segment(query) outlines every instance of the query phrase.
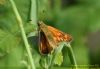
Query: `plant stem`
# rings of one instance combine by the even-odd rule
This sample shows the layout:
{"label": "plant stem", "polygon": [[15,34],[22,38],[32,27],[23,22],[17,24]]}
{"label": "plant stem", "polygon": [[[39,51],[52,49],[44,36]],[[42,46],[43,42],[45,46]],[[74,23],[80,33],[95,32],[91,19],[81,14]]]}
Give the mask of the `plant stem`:
{"label": "plant stem", "polygon": [[45,69],[49,69],[48,63],[48,59],[45,59]]}
{"label": "plant stem", "polygon": [[52,68],[54,64],[54,61],[56,56],[56,52],[54,50],[53,56],[52,56],[50,64],[49,69],[53,69]]}
{"label": "plant stem", "polygon": [[68,49],[68,54],[70,58],[72,64],[74,65],[75,69],[78,69],[77,66],[76,60],[74,55],[73,50],[70,44],[66,44],[66,45]]}
{"label": "plant stem", "polygon": [[37,6],[37,1],[39,0],[31,0],[31,4],[30,13],[30,21],[31,19],[30,23],[35,24],[32,26],[34,26],[36,30],[37,28],[37,9],[38,11]]}
{"label": "plant stem", "polygon": [[32,56],[30,49],[30,47],[28,43],[28,42],[24,29],[22,20],[20,15],[19,14],[19,13],[15,4],[13,0],[9,0],[11,4],[15,15],[18,22],[18,24],[20,28],[22,37],[26,48],[27,52],[28,53],[30,62],[32,69],[35,69],[35,67]]}

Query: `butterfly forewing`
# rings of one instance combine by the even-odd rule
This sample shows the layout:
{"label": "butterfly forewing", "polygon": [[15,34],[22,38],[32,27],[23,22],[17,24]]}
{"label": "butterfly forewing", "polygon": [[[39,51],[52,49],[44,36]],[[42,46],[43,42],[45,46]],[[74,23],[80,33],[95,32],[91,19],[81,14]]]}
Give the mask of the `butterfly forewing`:
{"label": "butterfly forewing", "polygon": [[60,42],[64,41],[69,42],[72,40],[72,36],[71,36],[68,34],[66,34],[60,31],[53,27],[49,26],[48,27],[49,31],[52,33],[54,38],[56,42]]}

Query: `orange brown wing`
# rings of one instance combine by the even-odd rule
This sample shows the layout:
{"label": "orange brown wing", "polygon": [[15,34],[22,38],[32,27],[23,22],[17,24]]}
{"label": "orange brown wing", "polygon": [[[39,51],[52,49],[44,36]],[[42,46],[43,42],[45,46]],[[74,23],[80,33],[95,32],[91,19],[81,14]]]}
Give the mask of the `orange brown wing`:
{"label": "orange brown wing", "polygon": [[68,34],[66,34],[60,31],[53,27],[49,26],[48,25],[48,30],[53,34],[54,38],[55,41],[58,42],[64,41],[69,42],[72,40],[72,36],[71,36]]}

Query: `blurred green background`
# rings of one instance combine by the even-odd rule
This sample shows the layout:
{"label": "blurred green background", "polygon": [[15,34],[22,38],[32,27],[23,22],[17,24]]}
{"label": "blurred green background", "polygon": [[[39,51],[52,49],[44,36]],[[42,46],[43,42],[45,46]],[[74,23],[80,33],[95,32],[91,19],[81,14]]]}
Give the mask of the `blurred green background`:
{"label": "blurred green background", "polygon": [[[77,64],[86,68],[93,67],[99,67],[100,65],[100,26],[100,0],[37,0],[37,5],[38,21],[41,20],[45,23],[63,31],[73,36],[73,40],[71,44],[74,51],[77,63]],[[11,4],[6,0],[0,0],[0,69],[2,68],[6,69],[11,69],[11,67],[17,68],[20,69],[24,68],[25,69],[27,66],[28,65],[26,61],[28,61],[27,59],[26,50],[24,47],[22,39],[20,33],[17,23],[17,21],[11,7]],[[31,0],[14,0],[21,16],[23,20],[25,28],[25,29],[29,28],[27,26],[29,18],[29,12]],[[36,67],[40,67],[39,62],[40,56],[37,49],[36,49],[32,46],[39,47],[36,45],[37,46],[29,44],[35,49],[31,52],[33,52],[33,56],[35,60],[36,66]],[[69,58],[67,54],[66,49],[63,49],[64,59],[63,63],[62,63],[61,67],[67,67],[71,65]],[[30,31],[32,32],[33,30],[31,29],[27,30],[26,31],[27,35]],[[59,66],[58,69],[60,69]],[[29,40],[31,40],[30,38]]]}

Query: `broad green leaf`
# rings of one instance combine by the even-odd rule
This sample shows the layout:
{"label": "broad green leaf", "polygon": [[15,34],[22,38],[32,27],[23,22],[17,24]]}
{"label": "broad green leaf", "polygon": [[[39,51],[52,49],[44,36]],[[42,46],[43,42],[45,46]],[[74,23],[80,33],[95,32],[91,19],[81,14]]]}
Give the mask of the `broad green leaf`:
{"label": "broad green leaf", "polygon": [[55,57],[54,64],[61,66],[59,65],[61,65],[63,61],[63,57],[62,52],[58,53],[57,53]]}
{"label": "broad green leaf", "polygon": [[[1,15],[0,16],[0,50],[3,52],[7,51],[5,52],[9,53],[13,48],[16,48],[14,47],[21,45],[18,43],[22,42],[23,43],[21,39],[22,37],[21,38],[21,33],[17,23],[17,21],[11,6],[9,1],[10,0],[6,1],[1,5],[0,6],[0,14],[3,14]],[[28,24],[27,22],[28,22],[28,18],[29,8],[28,9],[30,2],[26,0],[26,1],[21,0],[20,3],[18,0],[14,0],[18,9],[18,11],[19,11],[21,16],[23,20],[24,25],[25,25],[25,29],[26,33],[28,33],[34,31],[32,28],[32,25]],[[27,24],[25,24],[26,22]]]}
{"label": "broad green leaf", "polygon": [[12,50],[9,54],[7,54],[3,57],[0,59],[0,68],[7,69],[14,69],[12,68],[17,69],[21,69],[26,68],[26,66],[23,62],[23,61],[27,62],[25,59],[25,50],[23,46],[21,45],[18,46]]}
{"label": "broad green leaf", "polygon": [[4,51],[4,52],[8,53],[14,48],[20,44],[21,38],[15,36],[17,35],[13,34],[12,34],[6,31],[4,31],[0,29],[0,50]]}

